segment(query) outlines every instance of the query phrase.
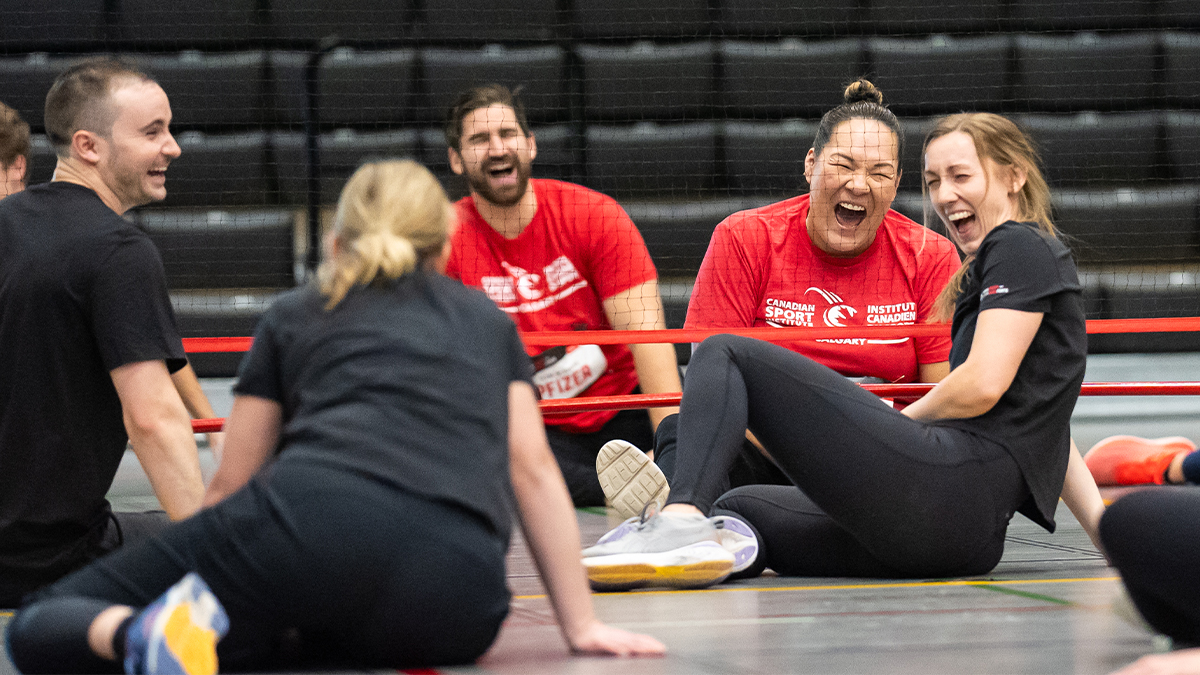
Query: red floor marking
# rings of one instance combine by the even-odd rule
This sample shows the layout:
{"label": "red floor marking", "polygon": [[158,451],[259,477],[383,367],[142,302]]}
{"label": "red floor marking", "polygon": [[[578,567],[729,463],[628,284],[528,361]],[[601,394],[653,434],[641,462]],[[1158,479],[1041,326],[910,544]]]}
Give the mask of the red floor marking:
{"label": "red floor marking", "polygon": [[408,669],[397,671],[406,675],[442,675],[441,671],[435,669],[421,668],[416,669]]}

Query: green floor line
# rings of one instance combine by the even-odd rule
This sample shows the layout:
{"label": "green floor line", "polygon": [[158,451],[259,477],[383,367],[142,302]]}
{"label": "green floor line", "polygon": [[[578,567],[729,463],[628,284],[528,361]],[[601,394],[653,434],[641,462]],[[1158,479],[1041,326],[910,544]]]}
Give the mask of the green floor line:
{"label": "green floor line", "polygon": [[607,515],[608,511],[606,507],[577,507],[576,510],[580,512],[603,516]]}
{"label": "green floor line", "polygon": [[1001,593],[1067,606],[1074,605],[1072,602],[1058,598],[1041,594],[1005,587],[986,584],[980,584],[975,587]]}

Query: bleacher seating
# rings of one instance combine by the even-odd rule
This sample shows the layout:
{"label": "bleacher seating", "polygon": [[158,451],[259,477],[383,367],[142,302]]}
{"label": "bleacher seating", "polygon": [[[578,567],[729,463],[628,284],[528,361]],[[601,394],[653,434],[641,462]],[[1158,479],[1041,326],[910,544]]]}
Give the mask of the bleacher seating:
{"label": "bleacher seating", "polygon": [[270,185],[266,160],[267,146],[267,133],[262,131],[253,131],[218,135],[192,131],[177,134],[176,139],[182,151],[181,156],[172,162],[167,173],[167,198],[162,205],[193,208],[212,207],[259,206],[267,204]]}
{"label": "bleacher seating", "polygon": [[536,122],[551,122],[564,119],[568,112],[566,79],[564,75],[566,52],[558,46],[508,47],[498,44],[490,44],[478,49],[427,48],[422,51],[421,58],[429,96],[428,104],[416,110],[423,118],[442,123],[449,108],[461,92],[472,86],[496,82],[512,88],[519,86],[528,117]]}
{"label": "bleacher seating", "polygon": [[[455,199],[466,193],[466,182],[450,173],[440,126],[449,103],[467,85],[493,81],[521,87],[539,147],[534,176],[578,181],[618,197],[641,228],[661,273],[682,285],[695,273],[716,223],[730,212],[804,192],[803,163],[820,115],[840,102],[844,83],[862,74],[872,78],[900,118],[906,141],[897,210],[921,221],[921,144],[934,116],[963,110],[1007,113],[1030,130],[1042,151],[1059,221],[1085,270],[1126,268],[1146,264],[1179,267],[1200,264],[1200,9],[1195,0],[951,0],[829,0],[816,4],[784,0],[357,0],[204,0],[176,5],[139,0],[4,0],[0,22],[0,99],[17,108],[35,129],[31,183],[49,178],[55,155],[42,134],[44,95],[56,73],[89,53],[125,54],[157,78],[171,97],[174,129],[184,154],[168,171],[168,201],[138,218],[174,213],[192,224],[207,212],[297,214],[309,204],[307,135],[314,132],[321,155],[319,206],[332,206],[348,175],[366,158],[414,157],[429,165]],[[293,282],[294,253],[263,264],[233,256],[245,268],[240,285],[265,288],[236,301],[200,260],[217,249],[170,251],[192,246],[157,221],[169,269],[195,268],[178,303],[182,323],[205,335],[247,334],[267,298]],[[1092,318],[1177,312],[1197,299],[1197,280],[1168,288],[1134,275],[1089,288],[1088,307]],[[319,126],[308,128],[309,63],[315,66]],[[681,322],[686,294],[668,303],[672,319]],[[238,243],[242,230],[216,228],[220,240]],[[294,231],[280,224],[271,233],[277,245]]]}
{"label": "bleacher seating", "polygon": [[819,3],[800,3],[789,0],[724,0],[720,3],[718,30],[726,36],[771,37],[821,35],[853,33],[858,26],[856,19],[859,3],[855,0],[826,0]]}
{"label": "bleacher seating", "polygon": [[1068,35],[1019,35],[1015,38],[1018,70],[1012,98],[1033,109],[1051,110],[1122,109],[1153,102],[1156,53],[1158,49],[1158,35],[1151,33],[1104,34],[1084,32]]}
{"label": "bleacher seating", "polygon": [[576,51],[582,63],[584,111],[587,118],[601,120],[624,119],[636,120],[693,118],[710,114],[714,103],[714,45],[708,41],[660,46],[650,42],[639,42],[626,46],[581,45]]}
{"label": "bleacher seating", "polygon": [[726,116],[742,118],[817,117],[841,102],[845,84],[859,74],[862,51],[859,39],[855,38],[816,41],[789,38],[775,42],[722,41],[718,47],[723,69],[721,81],[721,105]]}
{"label": "bleacher seating", "polygon": [[780,122],[727,122],[724,126],[724,145],[728,179],[731,188],[741,193],[791,196],[805,192],[804,169],[805,158],[815,136],[817,123],[811,121],[794,119]]}
{"label": "bleacher seating", "polygon": [[170,98],[173,115],[171,125],[173,129],[206,128],[240,126],[260,126],[264,123],[265,97],[263,72],[266,65],[266,53],[262,50],[222,53],[205,53],[195,50],[168,54],[139,54],[133,60],[140,68],[156,79]]}
{"label": "bleacher seating", "polygon": [[1048,182],[1055,187],[1060,185],[1147,181],[1155,178],[1158,169],[1157,150],[1159,115],[1153,112],[1102,114],[1090,112],[1066,115],[1028,115],[1014,116],[1015,120],[1024,125],[1038,145]]}
{"label": "bleacher seating", "polygon": [[939,114],[963,110],[978,111],[999,111],[1007,93],[1006,83],[1011,39],[1005,35],[977,37],[955,37],[943,35],[933,35],[926,38],[870,38],[866,43],[871,66],[869,70],[873,82],[884,92],[885,100],[899,114]]}
{"label": "bleacher seating", "polygon": [[242,288],[283,288],[294,284],[294,247],[295,213],[288,209],[223,211],[162,210],[157,208],[143,210],[136,215],[136,221],[161,249],[169,289]]}
{"label": "bleacher seating", "polygon": [[661,125],[650,122],[641,122],[630,126],[589,126],[586,133],[586,184],[594,189],[619,197],[645,198],[658,197],[699,199],[712,187],[717,172],[716,149],[716,125],[710,121],[670,125]]}

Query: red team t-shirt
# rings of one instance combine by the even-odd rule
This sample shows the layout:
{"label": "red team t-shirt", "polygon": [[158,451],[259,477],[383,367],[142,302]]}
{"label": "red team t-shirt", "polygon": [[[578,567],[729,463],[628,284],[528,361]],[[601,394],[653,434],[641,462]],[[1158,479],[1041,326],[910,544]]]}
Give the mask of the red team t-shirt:
{"label": "red team t-shirt", "polygon": [[[717,226],[700,269],[688,307],[685,328],[894,326],[926,323],[937,297],[961,264],[952,242],[889,209],[873,243],[861,254],[850,259],[830,256],[813,245],[805,226],[810,196],[804,195],[778,203],[733,214]],[[917,379],[918,365],[948,361],[950,337],[924,338],[872,339],[848,338],[780,343],[847,376],[875,376],[891,382],[911,382]]]}
{"label": "red team t-shirt", "polygon": [[[455,204],[459,222],[446,270],[446,275],[483,290],[501,309],[510,314],[522,332],[611,329],[602,305],[603,300],[656,278],[656,270],[636,227],[615,199],[575,184],[536,178],[530,182],[537,198],[537,212],[528,226],[515,239],[506,239],[489,226],[476,209],[473,197],[467,196]],[[534,377],[543,398],[629,394],[638,383],[631,353],[625,345],[581,348],[580,355],[592,350],[596,353],[560,363],[574,362],[573,368],[552,372],[553,360],[563,357],[563,350],[529,349],[541,374],[552,377]],[[588,433],[596,431],[616,415],[615,411],[597,411],[547,419],[547,423],[572,433]],[[597,363],[604,363],[598,376],[588,368]]]}

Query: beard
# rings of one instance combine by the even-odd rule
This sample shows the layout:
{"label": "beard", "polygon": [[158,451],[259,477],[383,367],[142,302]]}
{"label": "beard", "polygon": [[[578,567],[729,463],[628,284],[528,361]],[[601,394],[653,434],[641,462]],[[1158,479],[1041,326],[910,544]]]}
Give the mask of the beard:
{"label": "beard", "polygon": [[[500,161],[485,162],[476,169],[467,171],[467,178],[472,192],[476,194],[495,206],[508,207],[519,203],[528,189],[531,172],[531,163],[522,161],[515,153]],[[512,163],[517,180],[515,185],[497,189],[490,184],[487,172],[490,164]]]}

